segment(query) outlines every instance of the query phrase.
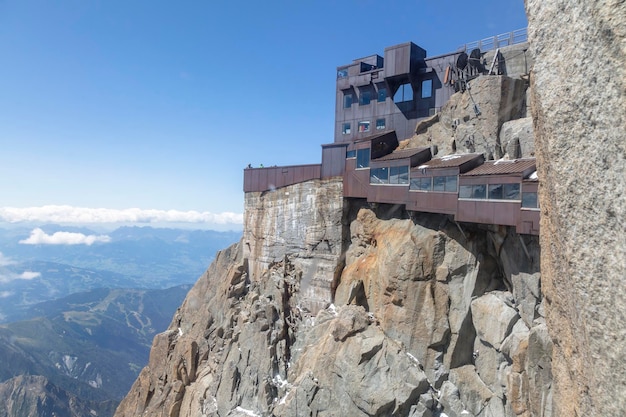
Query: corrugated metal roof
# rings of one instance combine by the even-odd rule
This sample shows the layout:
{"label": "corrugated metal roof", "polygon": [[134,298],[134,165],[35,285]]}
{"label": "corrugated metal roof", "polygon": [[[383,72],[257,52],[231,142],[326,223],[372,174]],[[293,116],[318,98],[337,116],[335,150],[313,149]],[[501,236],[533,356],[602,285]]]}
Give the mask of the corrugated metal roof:
{"label": "corrugated metal roof", "polygon": [[421,147],[419,148],[412,148],[408,149],[396,150],[391,153],[375,159],[375,161],[382,161],[395,160],[400,159],[409,158],[425,151],[429,151],[431,149],[428,147]]}
{"label": "corrugated metal roof", "polygon": [[477,158],[481,158],[481,154],[453,154],[438,158],[434,158],[429,161],[422,164],[417,168],[421,169],[446,168],[457,167],[467,162]]}
{"label": "corrugated metal roof", "polygon": [[488,161],[472,170],[466,173],[462,174],[462,176],[494,175],[521,174],[529,170],[535,170],[536,162],[535,158],[530,158],[526,159],[506,160]]}

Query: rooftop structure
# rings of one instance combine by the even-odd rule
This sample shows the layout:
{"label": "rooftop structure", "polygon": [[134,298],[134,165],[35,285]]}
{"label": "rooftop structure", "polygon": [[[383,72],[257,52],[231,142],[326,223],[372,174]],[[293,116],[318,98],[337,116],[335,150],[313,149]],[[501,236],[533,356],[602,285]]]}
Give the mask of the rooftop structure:
{"label": "rooftop structure", "polygon": [[488,56],[476,48],[467,53],[467,46],[448,54],[428,58],[425,50],[410,42],[386,48],[383,56],[373,54],[337,68],[335,136],[333,143],[322,145],[322,164],[249,169],[244,170],[244,192],[261,192],[317,178],[343,176],[343,197],[360,198],[373,203],[403,204],[407,210],[446,214],[461,222],[514,226],[519,233],[539,234],[539,212],[537,204],[537,180],[532,177],[535,167],[535,159],[486,161],[482,154],[457,154],[434,158],[430,147],[400,149],[400,141],[413,135],[419,121],[437,112],[457,90],[464,89],[467,81],[480,75],[501,74],[519,76],[528,72],[524,48],[518,48],[515,56],[501,47],[525,40],[525,31],[493,37],[492,64],[488,66]]}

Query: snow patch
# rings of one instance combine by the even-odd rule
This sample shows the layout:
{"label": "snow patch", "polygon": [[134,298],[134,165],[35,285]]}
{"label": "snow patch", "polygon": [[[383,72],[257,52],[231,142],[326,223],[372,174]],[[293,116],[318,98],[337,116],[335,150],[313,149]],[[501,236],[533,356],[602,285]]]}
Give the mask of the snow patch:
{"label": "snow patch", "polygon": [[239,406],[238,405],[235,409],[235,411],[239,412],[251,417],[261,417],[260,415],[250,410],[245,409]]}
{"label": "snow patch", "polygon": [[338,314],[338,312],[336,306],[334,304],[330,304],[329,308],[328,306],[328,311],[332,313],[333,315],[337,316]]}
{"label": "snow patch", "polygon": [[447,155],[440,158],[443,161],[447,161],[459,158],[463,155],[453,154],[451,155]]}
{"label": "snow patch", "polygon": [[537,171],[532,172],[528,178],[533,180],[537,180],[538,178]]}
{"label": "snow patch", "polygon": [[412,353],[406,352],[406,354],[409,358],[415,365],[419,365],[419,362],[416,357],[411,354]]}
{"label": "snow patch", "polygon": [[178,329],[178,335],[179,337],[183,335],[183,332],[181,328],[179,326]]}

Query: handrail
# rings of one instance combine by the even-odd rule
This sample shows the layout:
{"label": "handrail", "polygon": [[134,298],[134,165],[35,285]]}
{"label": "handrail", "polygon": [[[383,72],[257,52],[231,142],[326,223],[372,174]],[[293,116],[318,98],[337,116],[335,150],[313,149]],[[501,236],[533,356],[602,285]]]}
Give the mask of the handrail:
{"label": "handrail", "polygon": [[458,47],[459,51],[470,51],[477,48],[483,51],[487,51],[503,47],[526,42],[528,38],[527,28],[523,28],[517,30],[502,34],[467,43]]}

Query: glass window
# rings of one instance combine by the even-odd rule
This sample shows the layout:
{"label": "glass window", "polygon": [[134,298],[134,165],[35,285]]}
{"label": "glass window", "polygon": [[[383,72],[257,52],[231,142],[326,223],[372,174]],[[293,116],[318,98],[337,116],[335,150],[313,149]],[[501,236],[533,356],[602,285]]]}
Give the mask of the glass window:
{"label": "glass window", "polygon": [[445,189],[446,177],[442,176],[436,176],[434,177],[433,178],[433,191],[445,191]]}
{"label": "glass window", "polygon": [[389,175],[389,184],[408,184],[409,182],[408,166],[402,166],[398,167],[391,167]]}
{"label": "glass window", "polygon": [[401,102],[412,101],[413,99],[413,91],[412,87],[410,83],[407,83],[400,86],[394,95],[393,100],[397,103]]}
{"label": "glass window", "polygon": [[488,189],[489,199],[502,199],[503,197],[502,190],[503,192],[503,185],[501,184],[489,184]]}
{"label": "glass window", "polygon": [[359,104],[362,105],[369,105],[371,100],[371,92],[369,91],[362,91],[360,94],[360,100]]}
{"label": "glass window", "polygon": [[337,74],[337,78],[344,78],[348,76],[348,70],[346,69],[341,69],[343,70],[338,70]]}
{"label": "glass window", "polygon": [[459,198],[472,198],[472,186],[470,185],[461,185],[459,188]]}
{"label": "glass window", "polygon": [[355,158],[356,158],[356,150],[348,150],[346,153],[346,159]]}
{"label": "glass window", "polygon": [[378,89],[378,94],[377,101],[380,102],[385,102],[387,97],[387,89],[384,87],[382,87]]}
{"label": "glass window", "polygon": [[430,98],[432,95],[432,79],[427,79],[429,80],[423,80],[421,84],[421,98]]}
{"label": "glass window", "polygon": [[365,168],[369,167],[370,157],[370,151],[369,147],[364,149],[358,149],[356,152],[357,163],[356,167],[359,168]]}
{"label": "glass window", "polygon": [[387,184],[389,181],[389,167],[383,167],[381,168],[372,168],[370,171],[370,184]]}
{"label": "glass window", "polygon": [[519,200],[520,198],[520,184],[504,184],[503,189],[503,198],[507,200]]}
{"label": "glass window", "polygon": [[446,176],[445,191],[448,192],[452,192],[456,193],[457,191],[457,176]]}
{"label": "glass window", "polygon": [[350,93],[344,93],[344,108],[351,108],[352,104],[352,94]]}
{"label": "glass window", "polygon": [[473,185],[472,188],[472,198],[479,199],[486,199],[486,192],[487,188],[486,185],[480,184],[482,185]]}
{"label": "glass window", "polygon": [[523,192],[522,195],[522,207],[529,208],[538,208],[538,197],[536,192]]}
{"label": "glass window", "polygon": [[376,129],[379,130],[385,129],[386,125],[385,123],[385,119],[383,118],[381,119],[377,119],[376,122]]}
{"label": "glass window", "polygon": [[343,123],[342,128],[342,134],[350,134],[351,132],[351,124],[349,123]]}
{"label": "glass window", "polygon": [[368,132],[370,129],[370,122],[368,121],[361,121],[359,122],[358,123],[358,132]]}
{"label": "glass window", "polygon": [[479,185],[461,185],[459,188],[459,198],[482,199],[486,199],[486,195],[487,187],[483,183]]}
{"label": "glass window", "polygon": [[432,178],[430,177],[420,177],[416,178],[412,178],[411,180],[410,189],[413,190],[427,191],[431,191],[432,187]]}

